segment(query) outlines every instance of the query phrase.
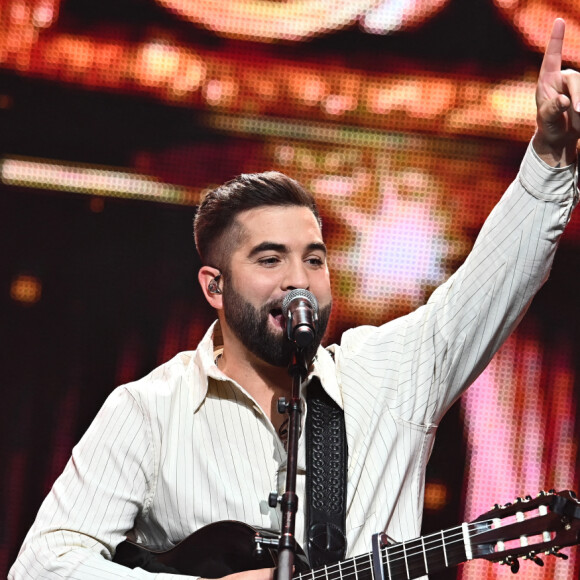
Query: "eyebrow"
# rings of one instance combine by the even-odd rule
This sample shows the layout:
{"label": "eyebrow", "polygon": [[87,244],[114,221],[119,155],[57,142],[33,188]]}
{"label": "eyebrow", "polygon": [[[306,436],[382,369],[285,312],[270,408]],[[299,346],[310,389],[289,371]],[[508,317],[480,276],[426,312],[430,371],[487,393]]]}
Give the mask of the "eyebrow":
{"label": "eyebrow", "polygon": [[309,244],[307,247],[307,251],[313,251],[317,250],[322,251],[326,256],[327,252],[327,248],[326,245],[322,242],[316,242]]}
{"label": "eyebrow", "polygon": [[[247,257],[253,257],[257,254],[267,251],[272,251],[284,254],[289,253],[289,248],[284,244],[268,241],[264,241],[252,248]],[[322,251],[326,256],[327,252],[327,246],[322,242],[312,242],[306,247],[306,251]]]}

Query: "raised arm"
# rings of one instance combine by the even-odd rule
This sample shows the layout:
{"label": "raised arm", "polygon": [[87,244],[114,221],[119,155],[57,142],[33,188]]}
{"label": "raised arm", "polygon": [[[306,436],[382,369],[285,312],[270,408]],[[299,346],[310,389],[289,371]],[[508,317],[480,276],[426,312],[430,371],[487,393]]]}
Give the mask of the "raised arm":
{"label": "raised arm", "polygon": [[551,166],[558,167],[572,164],[576,159],[576,151],[577,141],[580,136],[580,73],[572,70],[561,70],[562,60],[562,51],[565,29],[565,21],[559,18],[554,21],[550,39],[545,52],[538,80],[536,92],[537,118],[537,130],[533,143],[534,148],[540,157]]}

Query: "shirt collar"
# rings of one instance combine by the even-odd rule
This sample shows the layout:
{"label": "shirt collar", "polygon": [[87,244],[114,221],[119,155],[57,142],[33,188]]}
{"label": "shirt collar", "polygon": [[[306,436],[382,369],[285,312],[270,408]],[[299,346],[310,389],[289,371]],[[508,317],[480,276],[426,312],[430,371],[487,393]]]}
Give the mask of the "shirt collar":
{"label": "shirt collar", "polygon": [[318,377],[324,390],[337,404],[342,409],[344,408],[342,394],[337,378],[336,365],[334,358],[334,345],[326,348],[319,347],[313,363],[313,368],[310,377],[314,376]]}
{"label": "shirt collar", "polygon": [[[212,379],[224,381],[231,380],[220,371],[215,362],[216,357],[224,346],[219,321],[215,321],[209,328],[199,344],[194,356],[191,360],[189,376],[193,382],[192,386],[194,409],[196,412],[207,396],[208,388],[208,381]],[[320,346],[317,352],[309,378],[318,376],[324,391],[343,409],[343,399],[336,375],[336,369],[334,359],[334,347],[332,346],[326,349]]]}
{"label": "shirt collar", "polygon": [[198,345],[194,355],[189,364],[188,376],[191,377],[193,397],[194,412],[197,411],[207,395],[208,389],[208,382],[210,377],[219,380],[226,380],[227,378],[218,368],[215,363],[214,332],[216,337],[216,343],[221,336],[221,330],[219,327],[219,322],[215,321],[209,328]]}

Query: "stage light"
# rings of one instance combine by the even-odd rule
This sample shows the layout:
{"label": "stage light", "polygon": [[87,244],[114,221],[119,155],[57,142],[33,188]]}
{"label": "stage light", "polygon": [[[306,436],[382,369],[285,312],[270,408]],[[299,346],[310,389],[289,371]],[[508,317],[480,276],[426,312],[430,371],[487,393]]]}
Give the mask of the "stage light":
{"label": "stage light", "polygon": [[103,168],[96,166],[67,164],[44,160],[20,158],[5,158],[0,161],[0,180],[7,185],[38,189],[125,198],[154,199],[158,201],[188,205],[193,205],[199,202],[200,192],[195,190],[160,182],[151,176],[125,171]]}
{"label": "stage light", "polygon": [[10,296],[12,300],[26,306],[32,305],[37,303],[40,301],[42,294],[42,283],[39,278],[28,274],[20,274],[13,278],[10,287]]}
{"label": "stage light", "polygon": [[438,511],[442,509],[447,505],[449,492],[447,485],[445,483],[437,481],[429,481],[426,482],[424,498],[424,509],[432,511]]}

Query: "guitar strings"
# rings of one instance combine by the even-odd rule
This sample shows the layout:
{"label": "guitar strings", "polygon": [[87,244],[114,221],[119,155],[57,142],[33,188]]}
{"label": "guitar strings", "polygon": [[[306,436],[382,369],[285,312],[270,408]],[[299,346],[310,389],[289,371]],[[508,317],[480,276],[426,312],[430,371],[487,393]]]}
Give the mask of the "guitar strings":
{"label": "guitar strings", "polygon": [[[329,565],[324,567],[324,569],[312,570],[299,574],[298,577],[309,576],[313,578],[328,576],[337,572],[342,577],[345,573],[353,573],[356,575],[370,571],[373,575],[372,557],[372,553],[352,557],[352,566],[348,560],[343,562]],[[414,553],[412,544],[421,541],[418,539],[409,540],[409,545],[403,549],[402,543],[398,543],[391,546],[387,546],[381,549],[381,557],[384,564],[388,549],[389,557],[388,562],[393,565],[407,558],[442,548],[443,543],[441,533],[439,532],[424,537],[425,540],[431,537],[436,538],[430,542],[424,542],[426,549],[421,548]],[[461,533],[453,534],[445,537],[445,545],[452,546],[455,544],[463,543],[463,534],[461,526],[448,530],[448,534],[456,529],[461,530]],[[356,566],[359,559],[363,567]],[[428,548],[429,544],[437,544],[437,546]],[[462,539],[455,540],[458,536]],[[401,553],[402,557],[396,558]],[[364,567],[367,561],[369,565]]]}
{"label": "guitar strings", "polygon": [[[402,561],[437,550],[442,550],[444,546],[452,548],[457,545],[463,544],[465,540],[462,525],[448,530],[445,534],[438,532],[422,537],[384,547],[381,550],[382,564],[396,565]],[[309,576],[314,579],[338,573],[341,578],[345,573],[357,575],[370,571],[374,577],[372,562],[372,553],[352,557],[345,561],[326,566],[322,569],[305,571],[294,577],[301,578]],[[487,532],[489,528],[480,531],[481,527],[492,523],[493,519],[481,520],[468,524],[469,539],[474,539]],[[357,559],[360,563],[361,567],[357,566]],[[368,560],[369,566],[364,566]]]}
{"label": "guitar strings", "polygon": [[[444,546],[453,548],[456,544],[464,544],[465,541],[463,527],[458,526],[447,531],[449,535],[438,532],[424,537],[423,539],[434,538],[432,542],[422,542],[420,537],[404,542],[402,542],[383,548],[386,557],[388,550],[389,562],[397,562],[410,556],[416,556],[422,553],[426,553],[435,549],[439,550]],[[467,524],[468,539],[471,540],[489,532],[492,528],[489,524],[494,523],[492,518],[487,520],[481,520]],[[425,548],[431,544],[437,544],[433,547]],[[402,558],[395,558],[402,553]],[[419,548],[415,552],[411,551],[415,548]],[[396,557],[393,559],[389,558],[392,555]],[[540,532],[533,535],[542,535]],[[534,545],[531,545],[526,548],[532,548]],[[458,533],[452,534],[456,529]],[[481,526],[485,526],[484,530]]]}

